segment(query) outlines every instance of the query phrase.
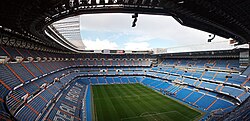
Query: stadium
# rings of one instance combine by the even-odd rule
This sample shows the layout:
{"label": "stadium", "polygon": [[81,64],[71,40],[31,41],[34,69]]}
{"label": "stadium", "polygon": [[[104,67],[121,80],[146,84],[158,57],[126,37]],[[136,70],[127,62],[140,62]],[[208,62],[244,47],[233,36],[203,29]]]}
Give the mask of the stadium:
{"label": "stadium", "polygon": [[[249,54],[250,44],[250,1],[245,0],[229,0],[225,1],[215,0],[2,0],[0,6],[0,121],[7,121],[131,121],[250,121],[250,58]],[[92,36],[101,38],[106,37],[112,41],[106,39],[100,43],[91,43]],[[179,27],[183,30],[191,28],[194,34],[187,34],[190,30],[182,32],[172,32]],[[171,24],[157,26],[157,23],[167,23],[165,17],[171,17]],[[117,15],[123,15],[107,20],[103,15]],[[116,38],[118,43],[122,43],[122,47],[113,43]],[[223,42],[214,42],[219,38],[223,38]],[[167,36],[173,37],[171,41],[167,41]],[[176,22],[178,27],[171,28]],[[125,27],[124,32],[118,29]],[[141,34],[147,30],[148,34]],[[154,23],[151,18],[156,18]],[[122,22],[128,22],[129,26]],[[203,45],[197,44],[203,41]],[[144,19],[148,22],[143,24]],[[108,21],[112,24],[104,23]],[[169,28],[169,31],[164,28]]]}

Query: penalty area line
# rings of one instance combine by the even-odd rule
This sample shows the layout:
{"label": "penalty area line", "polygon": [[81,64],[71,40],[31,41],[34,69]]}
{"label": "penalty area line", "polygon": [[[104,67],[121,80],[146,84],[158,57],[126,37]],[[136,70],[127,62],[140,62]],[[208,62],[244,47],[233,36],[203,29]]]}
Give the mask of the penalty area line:
{"label": "penalty area line", "polygon": [[[142,113],[141,115],[132,117],[122,118],[121,121],[132,119],[140,118],[149,117],[150,117],[163,114],[172,113],[177,113],[175,112],[179,113],[176,111],[167,111],[169,112],[164,112],[151,114],[149,112],[146,112]],[[143,115],[146,114],[147,114],[148,115]],[[150,114],[148,114],[146,113],[148,113]],[[156,120],[156,119],[155,118],[155,120]]]}

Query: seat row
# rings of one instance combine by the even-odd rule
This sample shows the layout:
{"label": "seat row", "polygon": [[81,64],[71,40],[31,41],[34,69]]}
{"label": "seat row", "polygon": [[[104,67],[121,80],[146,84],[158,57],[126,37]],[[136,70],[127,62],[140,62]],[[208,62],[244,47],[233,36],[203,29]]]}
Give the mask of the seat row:
{"label": "seat row", "polygon": [[[181,84],[185,84],[196,87],[196,88],[200,88],[212,91],[217,92],[231,96],[237,99],[242,102],[248,97],[250,96],[250,94],[247,90],[243,88],[244,89],[241,88],[242,84],[237,87],[235,87],[236,83],[228,83],[229,79],[230,78],[222,77],[225,79],[224,81],[214,80],[216,78],[211,79],[211,75],[210,77],[209,75],[212,73],[216,73],[216,72],[208,71],[198,72],[194,72],[193,76],[188,75],[184,74],[187,72],[185,72],[181,74],[171,72],[159,71],[149,71],[148,74],[151,75],[165,79]],[[243,85],[247,87],[250,82],[248,80],[247,82],[247,77],[242,77],[235,81],[236,82],[242,82],[240,83],[248,82]],[[231,75],[224,72],[219,72],[223,75]],[[214,77],[218,77],[219,73],[217,71],[217,74],[214,75]],[[208,76],[210,79],[207,79]]]}
{"label": "seat row", "polygon": [[[16,63],[0,64],[0,89],[2,90],[0,93],[0,98],[3,99],[5,98],[3,98],[7,93],[7,92],[13,89],[18,85],[27,83],[36,78],[47,74],[52,73],[61,69],[69,67],[73,67],[80,66],[77,64],[81,62],[79,61],[53,61],[49,62],[28,62]],[[132,67],[128,69],[131,70],[140,70],[136,67]],[[112,73],[112,71],[109,72]],[[116,72],[114,71],[113,71],[114,73]],[[87,69],[82,69],[85,70]]]}
{"label": "seat row", "polygon": [[[65,120],[69,120],[67,119],[76,120],[80,120],[85,118],[83,117],[86,117],[84,104],[85,100],[86,97],[84,96],[86,92],[86,87],[87,87],[84,83],[84,82],[78,79],[75,79],[75,81],[66,87],[61,93],[56,100],[57,101],[52,102],[52,103],[47,109],[44,114],[43,113],[39,119],[39,121],[50,120],[60,120],[58,119]],[[62,116],[65,115],[67,116]]]}
{"label": "seat row", "polygon": [[175,85],[169,82],[160,80],[160,79],[145,78],[140,82],[143,84],[164,94],[167,94],[180,100],[189,104],[205,111],[210,111],[222,109],[222,110],[231,107],[235,107],[233,103],[224,99],[217,97],[217,94],[212,92],[210,92],[203,90],[198,90],[194,88],[186,87],[188,86]]}
{"label": "seat row", "polygon": [[33,50],[24,49],[11,47],[5,46],[0,46],[0,56],[5,56],[9,58],[11,58],[11,60],[13,60],[18,57],[21,57],[26,59],[30,57],[34,58],[38,58],[38,57],[42,59],[45,58],[49,59],[50,58],[84,58],[88,58],[92,60],[93,59],[102,59],[106,60],[111,59],[115,60],[116,59],[122,60],[123,59],[143,59],[150,58],[150,55],[146,54],[122,54],[124,55],[116,54],[103,54],[99,53],[93,54],[95,53],[87,54],[70,54],[58,53],[48,52]]}
{"label": "seat row", "polygon": [[[23,102],[19,100],[24,97],[27,93],[30,96],[36,93],[40,90],[40,86],[44,84],[49,84],[53,82],[55,78],[57,78],[69,72],[71,72],[75,70],[81,70],[83,67],[76,66],[76,61],[52,61],[50,62],[32,62],[12,63],[0,64],[0,87],[1,91],[0,94],[0,98],[1,106],[0,104],[1,111],[5,111],[6,106],[3,105],[5,104],[9,105],[7,107],[11,112],[15,112],[18,107],[23,104]],[[127,70],[126,73],[132,73],[130,74],[136,73],[132,71],[140,71],[142,74],[142,67],[129,67],[129,69],[124,68],[120,68]],[[111,69],[118,68],[116,67],[108,67]],[[85,68],[91,69],[92,68],[86,67]],[[96,71],[94,72],[100,72],[100,70]],[[112,72],[110,69],[110,73],[112,73],[116,71]],[[76,73],[75,76],[80,74]],[[9,95],[9,92],[13,92]],[[6,97],[8,94],[8,98],[6,98]],[[86,69],[82,69],[83,70],[88,70]]]}
{"label": "seat row", "polygon": [[204,67],[220,69],[237,69],[235,70],[239,69],[239,60],[237,59],[164,59],[161,63],[161,65],[166,65],[171,66],[175,65],[176,66],[181,66],[196,67],[200,67],[204,68]]}
{"label": "seat row", "polygon": [[223,72],[215,71],[206,71],[203,69],[185,69],[181,68],[167,67],[154,67],[150,70],[160,72],[167,73],[175,75],[183,76],[200,79],[208,80],[225,83],[232,84],[234,84],[248,86],[250,87],[250,82],[244,82],[247,80],[247,76],[238,74],[236,73]]}
{"label": "seat row", "polygon": [[87,84],[95,85],[106,84],[124,84],[135,83],[139,83],[141,81],[142,77],[138,76],[140,77],[136,76],[123,76],[119,77],[86,77],[80,78],[85,82],[87,82]]}
{"label": "seat row", "polygon": [[[26,101],[27,100],[31,98],[38,93],[42,91],[45,87],[50,85],[53,84],[53,86],[51,87],[55,87],[57,88],[50,88],[53,90],[49,90],[53,92],[54,89],[57,89],[63,85],[67,84],[69,80],[71,80],[78,75],[74,72],[68,72],[68,70],[62,70],[64,71],[60,71],[38,79],[24,85],[16,89],[11,91],[6,98],[6,103],[8,108],[13,115]],[[55,78],[56,78],[60,79],[60,83],[56,83]],[[63,73],[66,76],[62,76]]]}
{"label": "seat row", "polygon": [[[27,100],[17,112],[14,117],[18,120],[22,121],[26,121],[43,120],[40,118],[44,118],[45,115],[42,115],[46,112],[47,113],[49,112],[45,110],[56,100],[56,98],[60,95],[58,94],[62,94],[61,91],[67,91],[68,91],[69,88],[66,87],[68,85],[68,87],[72,88],[73,85],[77,85],[75,84],[78,82],[70,83],[75,77],[74,78],[74,73],[72,73],[67,76],[61,78],[60,81],[55,81],[54,83],[43,89],[32,97],[31,99]],[[56,110],[60,109],[59,107],[55,107]],[[83,87],[85,86],[81,85],[81,88],[85,88]],[[63,97],[68,97],[64,95]],[[80,84],[77,84],[78,87]],[[65,86],[66,88],[66,90],[64,88]],[[58,103],[57,101],[56,103]]]}

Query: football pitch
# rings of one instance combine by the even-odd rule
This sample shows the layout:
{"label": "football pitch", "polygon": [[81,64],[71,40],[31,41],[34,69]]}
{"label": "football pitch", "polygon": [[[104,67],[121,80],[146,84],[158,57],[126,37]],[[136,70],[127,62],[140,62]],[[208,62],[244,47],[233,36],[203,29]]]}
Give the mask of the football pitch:
{"label": "football pitch", "polygon": [[113,85],[98,85],[92,86],[93,106],[93,112],[92,116],[94,121],[185,121],[198,120],[202,117],[203,113],[196,110],[190,108],[185,105],[181,104],[180,103],[160,94],[149,88],[140,84],[115,84]]}

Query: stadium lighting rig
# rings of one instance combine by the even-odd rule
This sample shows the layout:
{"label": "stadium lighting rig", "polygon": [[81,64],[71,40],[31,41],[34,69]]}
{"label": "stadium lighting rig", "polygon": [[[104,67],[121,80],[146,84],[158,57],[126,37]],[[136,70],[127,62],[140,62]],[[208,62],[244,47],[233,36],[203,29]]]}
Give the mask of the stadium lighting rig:
{"label": "stadium lighting rig", "polygon": [[132,15],[132,18],[134,18],[134,20],[132,24],[132,27],[135,27],[136,25],[137,20],[138,16],[138,13],[134,13],[134,15]]}
{"label": "stadium lighting rig", "polygon": [[[215,34],[213,34],[213,38],[212,35],[209,35],[209,39],[208,39],[208,42],[211,42],[215,38],[216,35]],[[212,37],[212,38],[211,37]]]}

